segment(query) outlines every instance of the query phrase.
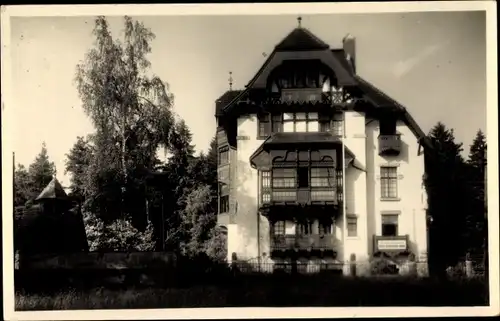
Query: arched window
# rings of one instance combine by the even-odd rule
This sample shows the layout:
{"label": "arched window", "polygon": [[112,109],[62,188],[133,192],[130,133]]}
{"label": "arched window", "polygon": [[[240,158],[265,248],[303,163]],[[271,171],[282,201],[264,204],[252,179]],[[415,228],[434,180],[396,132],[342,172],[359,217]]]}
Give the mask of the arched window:
{"label": "arched window", "polygon": [[275,82],[272,83],[271,92],[274,93],[279,93],[279,89],[277,83]]}
{"label": "arched window", "polygon": [[329,92],[331,91],[330,80],[329,78],[325,76],[323,79],[322,86],[322,92]]}

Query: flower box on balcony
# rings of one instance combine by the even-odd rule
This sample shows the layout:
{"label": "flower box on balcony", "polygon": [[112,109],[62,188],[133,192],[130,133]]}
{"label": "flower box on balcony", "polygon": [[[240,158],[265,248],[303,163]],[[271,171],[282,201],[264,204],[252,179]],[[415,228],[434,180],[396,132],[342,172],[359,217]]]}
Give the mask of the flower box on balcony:
{"label": "flower box on balcony", "polygon": [[396,156],[400,154],[401,150],[401,138],[399,134],[395,134],[393,135],[381,135],[378,137],[379,147],[379,155],[382,156]]}

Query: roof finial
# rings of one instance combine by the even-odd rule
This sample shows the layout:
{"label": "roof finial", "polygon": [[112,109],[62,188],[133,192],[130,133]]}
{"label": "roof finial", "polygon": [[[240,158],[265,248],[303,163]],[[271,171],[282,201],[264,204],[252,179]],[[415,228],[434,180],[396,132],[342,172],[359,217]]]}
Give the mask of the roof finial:
{"label": "roof finial", "polygon": [[229,84],[229,90],[232,91],[233,80],[232,75],[232,71],[230,71],[229,74],[229,80],[228,78]]}
{"label": "roof finial", "polygon": [[297,19],[298,23],[298,27],[301,28],[301,24],[302,18],[300,15]]}

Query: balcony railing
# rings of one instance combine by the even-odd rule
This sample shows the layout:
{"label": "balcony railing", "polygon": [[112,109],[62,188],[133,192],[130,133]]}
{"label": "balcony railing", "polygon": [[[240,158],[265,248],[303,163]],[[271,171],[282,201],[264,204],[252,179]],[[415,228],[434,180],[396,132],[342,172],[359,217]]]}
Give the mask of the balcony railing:
{"label": "balcony railing", "polygon": [[274,203],[278,203],[282,202],[287,203],[312,204],[317,203],[330,202],[337,204],[339,200],[339,196],[337,192],[336,188],[283,188],[279,189],[275,188],[269,191],[265,192],[264,191],[263,204]]}
{"label": "balcony railing", "polygon": [[403,236],[374,236],[374,252],[403,252],[408,251],[409,247],[409,238],[408,234]]}
{"label": "balcony railing", "polygon": [[281,100],[284,102],[318,102],[323,100],[322,95],[322,90],[318,88],[302,88],[298,89],[283,89],[281,93]]}
{"label": "balcony railing", "polygon": [[400,135],[396,134],[394,135],[381,135],[378,137],[379,145],[379,154],[382,156],[396,156],[400,154],[401,150],[401,139]]}
{"label": "balcony railing", "polygon": [[335,247],[333,235],[329,234],[323,235],[315,234],[310,235],[276,235],[271,237],[271,251],[285,251],[290,250],[309,251],[313,251],[317,250],[322,251],[333,251]]}

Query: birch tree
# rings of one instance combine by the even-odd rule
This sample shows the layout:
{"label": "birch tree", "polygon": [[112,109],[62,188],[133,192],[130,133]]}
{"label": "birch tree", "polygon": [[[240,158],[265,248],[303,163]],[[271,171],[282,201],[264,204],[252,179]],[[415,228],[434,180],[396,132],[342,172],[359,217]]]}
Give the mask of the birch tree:
{"label": "birch tree", "polygon": [[168,138],[174,119],[172,113],[173,95],[169,92],[168,84],[157,76],[151,74],[150,69],[151,65],[147,57],[151,50],[151,43],[155,37],[154,33],[141,22],[134,21],[129,17],[124,17],[124,39],[117,39],[112,36],[108,22],[105,17],[100,16],[95,19],[93,34],[95,38],[94,46],[87,52],[83,61],[77,65],[75,80],[84,111],[90,118],[96,129],[95,139],[96,147],[104,152],[117,155],[119,164],[115,164],[120,168],[122,179],[121,186],[122,206],[127,188],[130,169],[134,160],[129,157],[129,140],[132,134],[139,132],[144,136],[140,143],[147,145],[149,150],[156,152],[159,146],[168,146]]}

